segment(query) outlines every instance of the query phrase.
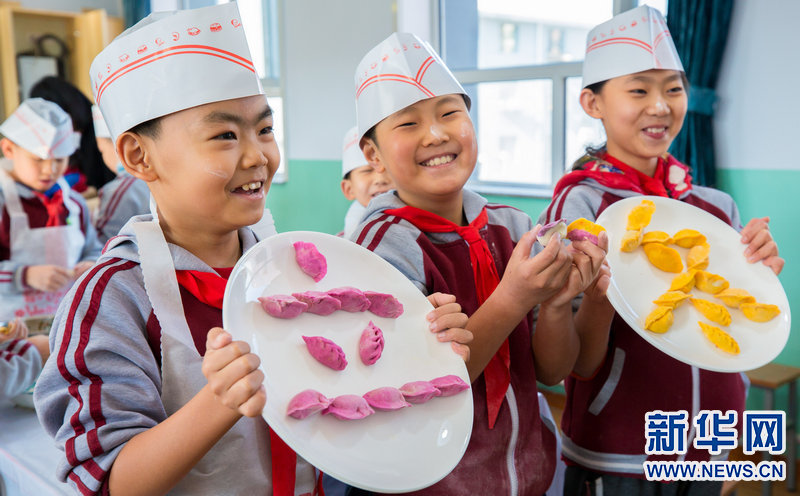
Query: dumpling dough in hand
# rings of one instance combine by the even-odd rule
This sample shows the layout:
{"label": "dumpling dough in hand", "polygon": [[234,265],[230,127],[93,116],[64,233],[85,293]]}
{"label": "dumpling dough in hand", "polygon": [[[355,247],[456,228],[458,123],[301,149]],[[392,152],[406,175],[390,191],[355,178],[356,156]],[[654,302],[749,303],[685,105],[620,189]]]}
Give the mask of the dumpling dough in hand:
{"label": "dumpling dough in hand", "polygon": [[331,401],[319,392],[312,389],[307,389],[296,395],[290,400],[287,409],[287,415],[297,419],[303,419],[311,415],[319,412],[326,408],[330,405]]}
{"label": "dumpling dough in hand", "polygon": [[347,367],[347,362],[344,351],[334,342],[326,338],[319,336],[307,337],[309,336],[301,336],[306,344],[308,350],[312,357],[322,364],[334,370],[340,371]]}
{"label": "dumpling dough in hand", "polygon": [[324,415],[330,414],[342,420],[355,420],[364,418],[374,413],[374,411],[363,397],[350,394],[338,396],[332,400],[331,404],[321,412]]}
{"label": "dumpling dough in hand", "polygon": [[367,326],[362,332],[359,343],[359,352],[362,362],[366,365],[371,365],[378,361],[383,351],[385,341],[382,331],[370,321]]}

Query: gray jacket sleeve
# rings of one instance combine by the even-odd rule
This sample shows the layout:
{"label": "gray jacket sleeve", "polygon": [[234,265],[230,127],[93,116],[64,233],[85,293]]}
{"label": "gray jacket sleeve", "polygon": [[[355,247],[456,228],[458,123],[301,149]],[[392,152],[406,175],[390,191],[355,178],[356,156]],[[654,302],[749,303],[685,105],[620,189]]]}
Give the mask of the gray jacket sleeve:
{"label": "gray jacket sleeve", "polygon": [[33,384],[42,368],[41,356],[34,346],[25,340],[13,340],[0,345],[0,400],[10,398],[23,392]]}
{"label": "gray jacket sleeve", "polygon": [[62,302],[56,315],[50,337],[52,355],[45,365],[35,389],[34,398],[38,416],[47,433],[52,436],[64,455],[56,471],[58,478],[75,486],[75,478],[92,491],[98,491],[119,452],[128,440],[164,420],[166,413],[160,398],[161,385],[160,370],[147,339],[146,325],[151,312],[138,264],[120,259],[103,257],[96,265],[79,279]]}

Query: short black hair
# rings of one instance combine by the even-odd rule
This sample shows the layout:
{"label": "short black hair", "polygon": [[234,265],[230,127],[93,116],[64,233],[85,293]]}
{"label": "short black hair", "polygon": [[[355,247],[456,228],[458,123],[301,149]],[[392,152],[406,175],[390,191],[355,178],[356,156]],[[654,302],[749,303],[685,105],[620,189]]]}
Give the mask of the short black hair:
{"label": "short black hair", "polygon": [[161,126],[160,128],[161,117],[157,117],[136,125],[132,128],[129,131],[139,135],[146,136],[152,139],[157,139],[160,134]]}

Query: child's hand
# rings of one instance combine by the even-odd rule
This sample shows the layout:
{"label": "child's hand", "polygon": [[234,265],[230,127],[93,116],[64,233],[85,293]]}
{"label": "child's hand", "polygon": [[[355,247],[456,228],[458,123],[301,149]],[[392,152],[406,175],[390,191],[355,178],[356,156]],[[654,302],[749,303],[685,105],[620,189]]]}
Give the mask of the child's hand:
{"label": "child's hand", "polygon": [[607,302],[606,295],[607,290],[610,284],[611,274],[610,265],[604,260],[596,277],[584,292],[584,298],[587,298],[593,301]]}
{"label": "child's hand", "polygon": [[579,294],[586,291],[597,279],[603,266],[608,247],[608,238],[607,233],[603,231],[598,236],[598,244],[596,245],[589,241],[580,241],[572,242],[568,248],[573,258],[573,264],[567,282],[557,294],[547,301],[547,304],[555,306],[569,304]]}
{"label": "child's hand", "polygon": [[49,292],[56,291],[70,284],[73,280],[73,271],[57,265],[35,265],[28,267],[25,273],[25,284],[40,291]]}
{"label": "child's hand", "polygon": [[509,302],[518,306],[524,314],[531,310],[535,305],[547,300],[560,291],[566,283],[571,271],[573,259],[572,255],[560,241],[560,236],[555,234],[545,248],[534,257],[530,256],[531,250],[542,225],[537,225],[534,229],[525,234],[518,242],[510,257],[504,274],[496,291],[501,291]]}
{"label": "child's hand", "polygon": [[469,360],[470,352],[468,345],[473,339],[472,333],[465,328],[469,317],[461,311],[461,306],[456,301],[455,296],[436,292],[428,297],[429,302],[436,308],[426,316],[430,323],[430,330],[435,333],[438,340],[442,342],[450,341],[452,349],[466,362]]}
{"label": "child's hand", "polygon": [[776,275],[780,273],[785,263],[785,259],[778,257],[778,248],[769,231],[769,217],[751,219],[741,232],[741,242],[748,245],[744,252],[745,256],[750,263],[755,263],[761,261],[773,270]]}
{"label": "child's hand", "polygon": [[221,328],[215,326],[207,334],[206,352],[203,359],[202,371],[207,380],[211,390],[219,401],[225,406],[244,416],[253,417],[260,415],[266,403],[266,392],[263,385],[264,375],[259,368],[260,360],[255,354],[251,353],[249,345],[242,341],[233,341],[231,335]]}
{"label": "child's hand", "polygon": [[94,262],[88,261],[82,261],[75,265],[73,269],[73,277],[76,279],[88,270],[94,265]]}
{"label": "child's hand", "polygon": [[0,332],[0,344],[17,339],[25,339],[28,335],[28,329],[25,323],[18,318],[13,321],[9,322],[7,328],[6,332]]}

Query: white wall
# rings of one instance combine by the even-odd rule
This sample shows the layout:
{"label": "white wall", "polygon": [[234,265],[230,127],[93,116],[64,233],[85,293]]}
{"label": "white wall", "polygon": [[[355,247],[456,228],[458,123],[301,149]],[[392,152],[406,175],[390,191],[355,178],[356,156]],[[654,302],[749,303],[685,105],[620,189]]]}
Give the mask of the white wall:
{"label": "white wall", "polygon": [[800,101],[796,88],[800,79],[800,56],[797,50],[797,22],[800,18],[800,0],[736,0],[729,36],[717,89],[719,98],[717,113],[715,117],[715,136],[718,167],[730,169],[787,169],[800,170],[797,148],[800,112]]}
{"label": "white wall", "polygon": [[342,142],[346,131],[356,123],[354,77],[355,67],[367,51],[394,32],[395,20],[392,6],[394,0],[284,0],[281,4],[283,11],[283,59],[285,110],[287,121],[285,154],[291,159],[341,160]]}
{"label": "white wall", "polygon": [[37,9],[42,9],[62,11],[69,11],[80,12],[86,9],[95,9],[102,8],[106,10],[107,14],[113,17],[122,17],[123,15],[121,0],[17,0],[23,7]]}

